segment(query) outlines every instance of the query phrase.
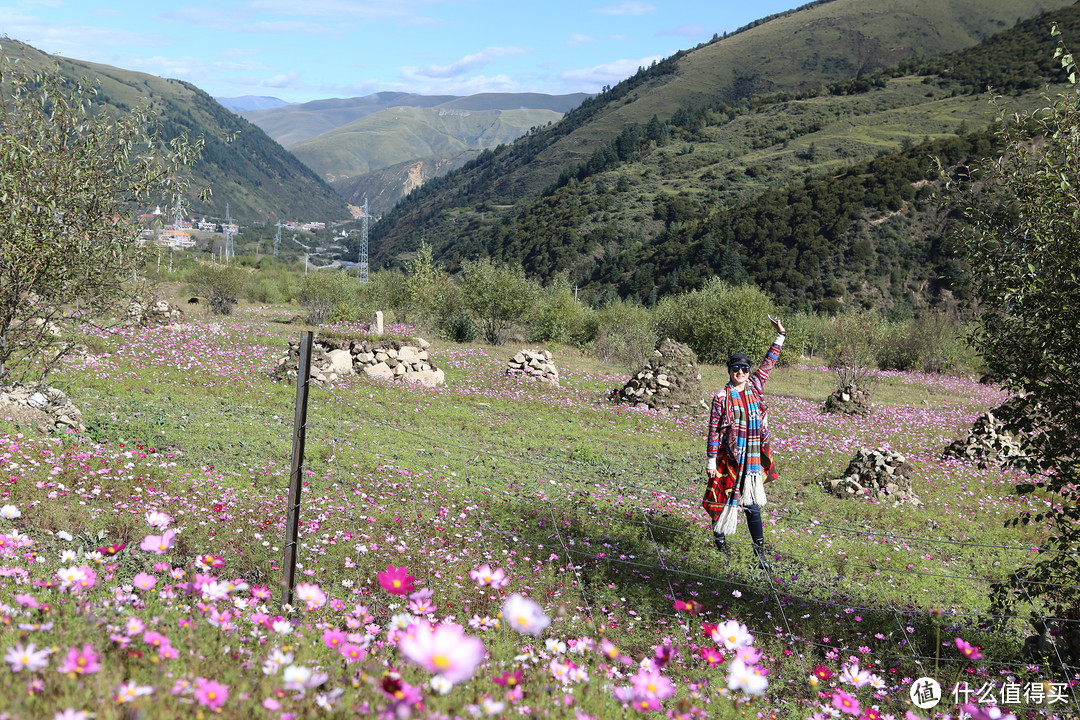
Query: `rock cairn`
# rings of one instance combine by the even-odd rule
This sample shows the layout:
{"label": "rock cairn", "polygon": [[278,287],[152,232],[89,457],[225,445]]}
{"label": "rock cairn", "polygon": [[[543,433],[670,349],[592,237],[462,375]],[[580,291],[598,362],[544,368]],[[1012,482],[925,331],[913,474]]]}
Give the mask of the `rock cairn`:
{"label": "rock cairn", "polygon": [[[430,343],[421,338],[414,338],[410,341],[322,338],[315,337],[312,349],[311,378],[321,383],[333,383],[343,376],[360,374],[386,379],[397,379],[433,387],[445,383],[445,373],[434,365],[429,354]],[[291,341],[286,352],[280,359],[272,374],[275,379],[296,381],[299,365],[299,341]]]}
{"label": "rock cairn", "polygon": [[47,431],[52,428],[62,429],[71,428],[80,432],[85,430],[81,411],[70,400],[62,390],[46,386],[35,388],[20,384],[13,385],[0,387],[0,412],[22,422],[37,425],[40,430]]}
{"label": "rock cairn", "polygon": [[643,404],[652,409],[663,409],[675,411],[704,407],[702,383],[695,353],[688,346],[666,338],[653,353],[648,363],[630,378],[623,388],[612,390],[612,399],[632,404]]}
{"label": "rock cairn", "polygon": [[169,323],[183,318],[184,314],[180,308],[162,299],[145,303],[137,298],[132,300],[127,309],[126,316],[129,321],[136,324]]}
{"label": "rock cairn", "polygon": [[871,401],[871,393],[868,389],[852,385],[839,388],[827,397],[823,408],[824,412],[865,415],[871,412],[873,405]]}
{"label": "rock cairn", "polygon": [[943,451],[943,457],[955,457],[976,462],[981,469],[993,464],[1002,464],[1011,460],[1024,457],[1025,453],[1021,443],[1015,434],[1006,430],[1004,421],[995,416],[995,411],[1000,413],[1003,407],[988,411],[977,418],[968,434],[965,438],[955,440]]}
{"label": "rock cairn", "polygon": [[828,488],[832,493],[842,497],[855,497],[869,495],[880,501],[892,501],[895,506],[906,503],[917,506],[922,504],[913,491],[911,478],[912,466],[901,453],[887,449],[879,449],[869,450],[861,447],[849,464],[842,477],[828,481]]}
{"label": "rock cairn", "polygon": [[525,376],[535,378],[555,385],[559,385],[559,372],[554,362],[552,353],[546,350],[541,351],[524,349],[516,353],[510,361],[506,369],[506,374],[512,376]]}

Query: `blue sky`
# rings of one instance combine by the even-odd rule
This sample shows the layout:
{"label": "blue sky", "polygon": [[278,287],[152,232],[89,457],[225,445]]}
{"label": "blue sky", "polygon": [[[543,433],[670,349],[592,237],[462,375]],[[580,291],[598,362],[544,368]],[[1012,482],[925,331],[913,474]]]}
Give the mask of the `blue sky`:
{"label": "blue sky", "polygon": [[53,54],[189,81],[215,96],[268,95],[297,103],[327,97],[353,97],[386,90],[462,95],[484,92],[595,92],[632,74],[637,68],[762,17],[804,4],[793,0],[686,0],[671,2],[636,0],[391,0],[202,0],[98,2],[94,0],[0,0],[0,36],[16,39]]}

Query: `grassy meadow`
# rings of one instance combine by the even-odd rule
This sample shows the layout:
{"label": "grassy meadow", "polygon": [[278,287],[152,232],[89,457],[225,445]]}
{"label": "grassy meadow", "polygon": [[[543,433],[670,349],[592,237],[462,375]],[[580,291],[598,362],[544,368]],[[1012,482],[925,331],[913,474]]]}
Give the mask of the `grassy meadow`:
{"label": "grassy meadow", "polygon": [[[700,503],[704,488],[705,413],[671,414],[612,404],[607,395],[629,375],[571,347],[551,346],[562,379],[559,386],[504,375],[514,345],[454,344],[432,338],[432,361],[446,372],[446,385],[434,389],[356,377],[310,391],[296,607],[282,608],[281,575],[295,385],[273,382],[270,371],[300,330],[287,306],[243,306],[225,320],[193,311],[182,325],[130,328],[88,338],[89,355],[73,358],[49,379],[83,409],[87,432],[43,434],[0,418],[0,450],[6,478],[0,503],[0,681],[1,716],[13,718],[254,717],[276,718],[631,717],[661,713],[673,718],[955,717],[959,708],[947,697],[935,709],[918,709],[908,695],[914,679],[928,675],[945,687],[1047,683],[1061,697],[1004,699],[966,708],[976,718],[1076,713],[1076,678],[1019,651],[1031,628],[1025,619],[987,616],[989,587],[1034,555],[1044,528],[1004,529],[1003,521],[1048,501],[1014,494],[1015,472],[940,458],[942,450],[1003,396],[969,378],[882,372],[870,417],[825,416],[818,411],[833,382],[815,360],[788,358],[767,385],[781,479],[770,487],[764,527],[773,571],[758,570],[742,523],[726,563],[716,551]],[[829,496],[821,483],[841,475],[858,447],[899,449],[913,462],[919,507]],[[723,367],[702,366],[706,393],[727,381]],[[333,328],[362,335],[366,326]]]}

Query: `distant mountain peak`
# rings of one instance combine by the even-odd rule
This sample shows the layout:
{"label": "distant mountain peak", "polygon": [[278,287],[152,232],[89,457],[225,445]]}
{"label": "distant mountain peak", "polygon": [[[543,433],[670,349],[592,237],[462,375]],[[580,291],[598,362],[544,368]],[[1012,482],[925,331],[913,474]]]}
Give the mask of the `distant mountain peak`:
{"label": "distant mountain peak", "polygon": [[270,109],[293,104],[275,97],[246,95],[235,97],[215,97],[214,99],[220,104],[229,110],[235,112]]}

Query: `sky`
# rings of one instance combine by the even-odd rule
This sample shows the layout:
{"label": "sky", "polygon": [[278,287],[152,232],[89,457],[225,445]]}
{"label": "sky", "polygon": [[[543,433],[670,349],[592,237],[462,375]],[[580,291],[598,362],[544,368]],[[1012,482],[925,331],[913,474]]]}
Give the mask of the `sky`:
{"label": "sky", "polygon": [[486,92],[594,93],[631,75],[639,68],[771,14],[804,4],[807,0],[525,0],[176,0],[172,1],[0,0],[0,46],[5,38],[19,40],[51,54],[189,81],[215,97],[270,96],[294,103],[333,97],[355,97],[383,91],[462,95]]}

